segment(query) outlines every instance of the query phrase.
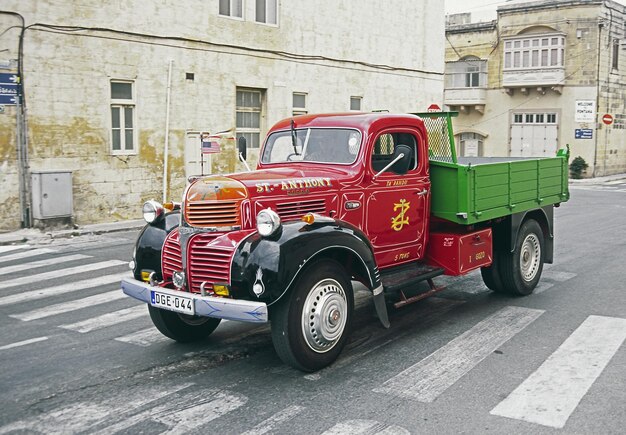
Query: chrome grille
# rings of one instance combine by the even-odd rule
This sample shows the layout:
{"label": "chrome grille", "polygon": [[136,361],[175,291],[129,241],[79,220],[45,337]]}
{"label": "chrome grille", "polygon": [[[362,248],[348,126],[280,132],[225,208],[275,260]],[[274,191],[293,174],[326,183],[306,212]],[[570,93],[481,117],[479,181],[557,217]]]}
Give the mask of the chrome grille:
{"label": "chrome grille", "polygon": [[194,293],[200,293],[200,286],[202,282],[208,282],[204,289],[211,290],[214,283],[230,283],[230,269],[231,259],[234,253],[235,248],[231,246],[212,246],[208,244],[223,233],[201,233],[191,238],[189,246],[189,251],[188,274],[190,287],[190,291]]}
{"label": "chrome grille", "polygon": [[185,219],[188,224],[198,227],[217,227],[236,226],[240,225],[239,205],[240,201],[191,201],[186,203],[185,210]]}
{"label": "chrome grille", "polygon": [[171,281],[171,278],[174,271],[182,271],[182,254],[180,244],[179,233],[178,228],[169,233],[165,240],[162,252],[162,272],[164,281]]}
{"label": "chrome grille", "polygon": [[325,199],[316,199],[314,200],[303,200],[280,203],[276,205],[276,211],[282,220],[292,219],[296,219],[308,213],[326,214]]}

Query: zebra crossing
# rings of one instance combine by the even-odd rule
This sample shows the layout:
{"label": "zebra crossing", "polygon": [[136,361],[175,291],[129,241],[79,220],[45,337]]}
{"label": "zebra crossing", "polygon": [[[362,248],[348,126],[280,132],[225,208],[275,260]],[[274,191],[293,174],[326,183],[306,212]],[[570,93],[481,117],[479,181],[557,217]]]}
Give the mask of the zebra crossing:
{"label": "zebra crossing", "polygon": [[[0,280],[0,307],[7,312],[6,317],[19,322],[45,321],[69,334],[87,334],[108,329],[113,331],[110,338],[121,346],[147,347],[170,342],[153,327],[145,328],[148,313],[144,305],[124,296],[119,289],[119,280],[130,275],[125,260],[99,260],[84,254],[67,255],[48,248],[24,247],[0,247],[0,275],[22,274],[9,280]],[[626,340],[626,319],[621,318],[590,315],[557,347],[549,357],[492,409],[484,411],[493,418],[506,418],[554,428],[563,428],[585,395]],[[463,378],[472,376],[472,371],[486,360],[500,347],[534,324],[536,320],[550,314],[544,310],[510,305],[502,308],[457,336],[424,358],[396,371],[371,389],[370,394],[432,404]],[[156,421],[175,433],[195,430],[245,405],[248,399],[243,393],[226,390],[216,390],[208,395],[203,389],[201,401],[191,384],[181,384],[166,393],[176,396],[176,400],[160,401],[166,392],[150,396],[144,391],[137,397],[150,397],[149,402],[132,402],[138,411],[112,424],[104,424],[103,408],[110,415],[110,403],[82,404],[93,413],[82,429],[96,434],[127,430],[136,424],[147,420]],[[347,370],[367,356],[409,335],[416,323],[412,320],[392,334],[378,336],[377,340],[352,350],[348,348],[335,364],[314,374],[303,375],[306,380],[320,382],[337,370]],[[347,420],[331,424],[324,433],[398,433],[411,433],[401,426],[387,425],[374,420]],[[307,406],[294,404],[260,421],[245,433],[258,434],[280,431],[280,426],[306,410]],[[416,327],[427,325],[435,319],[447,316],[465,301],[436,297],[428,299],[430,314],[421,317]],[[69,416],[76,409],[56,410],[54,415],[0,427],[0,434],[18,430],[49,429],[51,417],[62,427],[66,411]],[[540,293],[574,278],[576,274],[558,270],[553,266],[546,269]],[[0,355],[50,340],[48,336],[39,336],[12,343],[0,342]],[[21,291],[21,286],[46,282],[63,277],[68,282],[26,292]],[[82,320],[67,320],[71,315],[87,308],[100,312]],[[109,311],[107,304],[122,300],[126,301],[125,307]],[[49,302],[37,308],[25,309],[27,301]],[[114,326],[123,323],[133,326],[121,335]],[[59,269],[29,274],[25,272],[52,266]],[[98,271],[106,274],[86,279],[85,274]],[[473,287],[479,287],[475,276],[469,278]],[[367,301],[359,300],[355,306],[363,308]],[[83,291],[96,289],[98,293],[85,295]],[[176,406],[184,403],[197,403],[197,406]],[[79,266],[68,264],[77,261],[83,263]],[[139,318],[145,320],[134,327]],[[54,300],[60,296],[68,300]],[[473,289],[470,294],[481,294]]]}

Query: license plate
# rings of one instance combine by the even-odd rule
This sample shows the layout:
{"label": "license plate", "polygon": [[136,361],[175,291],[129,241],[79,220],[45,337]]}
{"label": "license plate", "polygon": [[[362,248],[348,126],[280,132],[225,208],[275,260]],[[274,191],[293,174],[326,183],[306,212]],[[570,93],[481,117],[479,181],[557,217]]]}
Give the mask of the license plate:
{"label": "license plate", "polygon": [[190,298],[174,295],[162,293],[155,291],[151,291],[151,305],[155,307],[178,312],[190,315],[195,315],[194,300]]}

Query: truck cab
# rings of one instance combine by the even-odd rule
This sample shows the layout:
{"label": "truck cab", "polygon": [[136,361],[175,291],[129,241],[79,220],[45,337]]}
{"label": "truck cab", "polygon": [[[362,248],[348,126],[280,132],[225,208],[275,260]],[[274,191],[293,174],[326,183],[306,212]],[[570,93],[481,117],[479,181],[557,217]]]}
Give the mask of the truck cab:
{"label": "truck cab", "polygon": [[[453,136],[438,128],[427,130],[423,118],[411,114],[353,113],[296,116],[279,122],[270,129],[260,152],[257,168],[252,171],[196,178],[186,187],[181,205],[165,207],[153,201],[143,205],[147,222],[138,239],[132,265],[135,278],[122,281],[123,292],[146,303],[154,324],[166,336],[181,342],[205,339],[223,319],[260,323],[271,322],[272,338],[277,354],[287,363],[303,371],[315,371],[335,361],[349,336],[354,305],[353,282],[360,282],[371,291],[380,322],[388,328],[387,301],[396,297],[396,306],[414,301],[440,290],[431,279],[444,273],[458,275],[482,267],[486,284],[497,292],[513,288],[520,294],[536,286],[543,262],[551,259],[543,245],[551,241],[551,214],[535,201],[521,206],[516,219],[509,218],[510,207],[486,211],[458,210],[462,205],[449,203],[468,192],[445,192],[463,184],[458,180],[449,183],[448,169],[469,175],[473,169],[459,170],[453,143],[442,151],[431,144]],[[501,264],[527,265],[519,288],[503,267],[494,267],[496,256]],[[528,213],[535,213],[534,238],[516,243]],[[430,289],[408,298],[402,290],[427,280]],[[439,170],[439,201],[433,201],[431,166]],[[492,243],[493,231],[512,241]],[[432,213],[431,204],[443,209],[439,216]],[[245,143],[239,153],[245,160]]]}

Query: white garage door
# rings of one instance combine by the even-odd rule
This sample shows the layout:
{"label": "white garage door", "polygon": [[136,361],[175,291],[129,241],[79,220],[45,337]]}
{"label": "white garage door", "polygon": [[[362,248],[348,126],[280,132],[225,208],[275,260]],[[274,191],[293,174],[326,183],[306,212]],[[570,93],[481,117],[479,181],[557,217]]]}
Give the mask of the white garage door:
{"label": "white garage door", "polygon": [[558,121],[557,114],[552,112],[526,113],[514,113],[511,125],[510,148],[510,155],[513,157],[551,157],[555,155],[558,148]]}

